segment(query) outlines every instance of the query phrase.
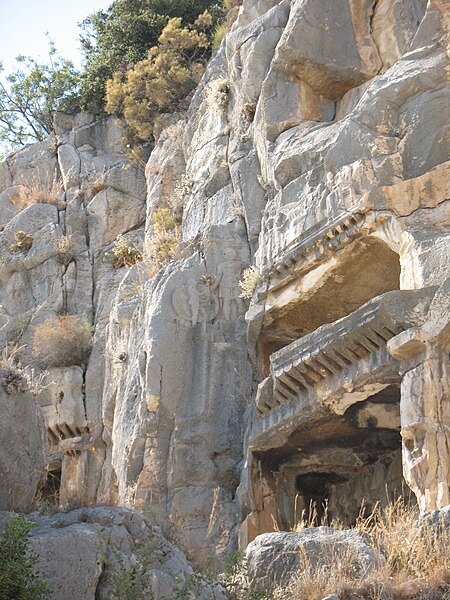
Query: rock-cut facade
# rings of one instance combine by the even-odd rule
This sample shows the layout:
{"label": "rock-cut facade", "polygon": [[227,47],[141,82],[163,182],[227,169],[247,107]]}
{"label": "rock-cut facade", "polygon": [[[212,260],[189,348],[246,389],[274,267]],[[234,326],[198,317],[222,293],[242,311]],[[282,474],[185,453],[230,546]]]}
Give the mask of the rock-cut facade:
{"label": "rock-cut facade", "polygon": [[[98,121],[86,114],[55,116],[55,132],[45,141],[22,149],[0,164],[0,346],[20,347],[22,365],[33,365],[36,327],[63,314],[84,316],[95,330],[89,358],[79,364],[48,367],[36,397],[0,369],[2,417],[0,428],[0,509],[30,511],[36,499],[54,497],[62,508],[105,504],[135,509],[160,526],[198,563],[252,541],[258,534],[291,528],[302,516],[321,519],[325,504],[329,515],[351,526],[363,502],[368,510],[401,494],[425,512],[450,504],[449,276],[450,234],[450,7],[447,0],[244,0],[239,16],[209,64],[185,114],[162,116],[145,170],[123,148],[121,125],[112,117]],[[158,271],[147,258],[155,242],[155,219],[177,203],[180,242],[174,257]],[[114,250],[119,235],[144,253],[144,260],[129,267],[113,268]],[[17,203],[23,190],[51,190],[58,181],[59,202]],[[239,282],[250,265],[256,283],[250,299],[242,298]],[[15,247],[18,231],[33,236],[29,249]],[[61,258],[61,238],[71,237],[71,254]]]}

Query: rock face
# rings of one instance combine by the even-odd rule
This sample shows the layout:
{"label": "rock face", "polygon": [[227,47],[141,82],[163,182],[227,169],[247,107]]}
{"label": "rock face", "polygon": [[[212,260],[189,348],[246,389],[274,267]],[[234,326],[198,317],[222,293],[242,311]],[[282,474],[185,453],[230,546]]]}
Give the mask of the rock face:
{"label": "rock face", "polygon": [[[144,565],[147,571],[142,591],[147,593],[156,600],[170,600],[183,593],[186,598],[197,598],[201,600],[220,600],[225,597],[220,586],[212,586],[200,577],[194,578],[194,572],[182,552],[165,540],[158,528],[151,527],[143,516],[131,510],[100,507],[56,514],[51,517],[31,516],[36,525],[31,534],[30,552],[38,557],[36,569],[48,582],[52,600],[106,600],[112,597],[121,597],[122,590],[132,583],[133,574],[138,574]],[[0,524],[6,524],[9,517],[8,513],[0,513]]]}
{"label": "rock face", "polygon": [[[33,363],[34,328],[63,312],[87,317],[96,330],[88,363],[50,368],[40,400],[45,417],[50,455],[48,468],[63,507],[101,503],[123,505],[142,511],[156,524],[165,524],[190,557],[199,563],[234,547],[238,529],[244,547],[260,533],[291,527],[311,505],[327,502],[332,515],[351,525],[363,499],[369,507],[399,493],[406,481],[424,512],[449,504],[450,425],[448,377],[449,323],[448,289],[450,150],[449,20],[446,0],[379,1],[245,0],[237,19],[205,73],[186,115],[165,116],[144,173],[123,152],[120,127],[112,118],[96,122],[88,115],[57,115],[54,137],[12,155],[0,167],[0,305],[0,343],[22,345],[22,364]],[[178,222],[180,241],[175,255],[159,271],[152,262],[160,210],[169,208]],[[144,251],[144,261],[129,268],[113,268],[111,251],[120,234]],[[240,297],[239,280],[250,263],[257,268],[260,277],[250,303]],[[53,203],[21,204],[19,200],[30,188],[38,199],[45,191]],[[17,232],[32,234],[31,247],[17,247]],[[40,495],[51,495],[50,481]],[[70,236],[70,252],[61,245]]]}
{"label": "rock face", "polygon": [[0,496],[2,509],[28,512],[34,505],[35,496],[42,479],[48,458],[43,419],[36,398],[30,393],[26,382],[20,372],[6,368],[0,368],[0,412],[1,416],[0,427]]}
{"label": "rock face", "polygon": [[343,557],[348,556],[353,567],[363,577],[381,565],[384,559],[365,542],[364,538],[357,530],[339,531],[324,526],[304,530],[298,533],[267,533],[259,536],[246,548],[246,557],[248,568],[248,574],[254,588],[267,590],[287,586],[293,577],[298,574],[300,558],[318,569],[326,569],[331,567],[337,556]]}

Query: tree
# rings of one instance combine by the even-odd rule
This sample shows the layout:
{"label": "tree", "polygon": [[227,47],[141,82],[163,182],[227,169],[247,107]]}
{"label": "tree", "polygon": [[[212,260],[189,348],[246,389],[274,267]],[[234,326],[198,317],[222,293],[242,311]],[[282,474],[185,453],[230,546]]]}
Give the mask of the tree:
{"label": "tree", "polygon": [[18,515],[10,518],[0,539],[0,600],[46,600],[49,596],[48,586],[46,582],[40,580],[34,569],[37,561],[37,556],[29,553],[29,534],[35,524],[22,516]]}
{"label": "tree", "polygon": [[[78,107],[77,87],[79,79],[72,62],[59,56],[53,43],[49,41],[49,59],[47,64],[39,64],[34,58],[22,56],[16,58],[17,66],[16,70],[0,80],[0,143],[7,152],[14,150],[30,142],[41,141],[51,132],[54,113],[59,110],[72,110]],[[0,62],[0,75],[5,70]]]}
{"label": "tree", "polygon": [[196,21],[194,26],[182,27],[181,18],[171,18],[158,39],[159,45],[151,48],[146,59],[140,61],[124,72],[117,71],[107,83],[106,92],[106,111],[111,114],[117,114],[124,117],[128,130],[128,139],[133,143],[147,141],[151,138],[154,122],[158,113],[176,110],[181,100],[196,86],[204,68],[203,63],[204,55],[209,46],[208,35],[198,30],[211,22],[211,16],[205,11]]}
{"label": "tree", "polygon": [[222,3],[217,0],[115,0],[106,11],[95,12],[82,22],[81,42],[85,58],[84,70],[81,76],[81,107],[94,113],[103,112],[104,106],[107,80],[112,79],[115,72],[123,72],[132,65],[146,58],[149,50],[157,44],[160,34],[171,18],[180,18],[184,25],[193,24],[199,15],[207,9],[213,18],[205,33],[211,36],[223,12]]}

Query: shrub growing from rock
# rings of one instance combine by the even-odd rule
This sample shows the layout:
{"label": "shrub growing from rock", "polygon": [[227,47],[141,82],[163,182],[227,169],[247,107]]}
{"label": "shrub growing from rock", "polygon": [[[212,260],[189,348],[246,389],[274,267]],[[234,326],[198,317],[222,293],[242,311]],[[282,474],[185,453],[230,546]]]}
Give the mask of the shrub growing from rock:
{"label": "shrub growing from rock", "polygon": [[241,291],[238,297],[247,299],[251,298],[258,283],[259,279],[259,272],[256,266],[250,266],[244,270],[242,274],[242,279],[238,283],[239,287]]}
{"label": "shrub growing from rock", "polygon": [[15,234],[15,240],[9,247],[10,251],[17,253],[19,252],[26,253],[31,249],[33,242],[33,236],[31,233],[27,233],[23,231],[17,231]]}
{"label": "shrub growing from rock", "polygon": [[58,367],[76,365],[80,365],[85,362],[91,346],[92,328],[86,318],[78,315],[65,315],[57,317],[51,317],[35,328],[33,344],[33,355],[38,365],[42,368]]}
{"label": "shrub growing from rock", "polygon": [[[173,111],[197,84],[204,70],[204,64],[209,42],[207,35],[201,30],[202,26],[182,26],[182,18],[172,18],[163,30],[158,40],[159,44],[150,49],[147,58],[138,62],[128,70],[118,70],[106,85],[106,112],[123,116],[128,129],[128,140],[134,143],[151,139],[156,116],[161,112]],[[206,15],[202,15],[198,18],[207,19]]]}
{"label": "shrub growing from rock", "polygon": [[153,233],[151,241],[149,245],[149,258],[155,265],[158,270],[166,265],[174,259],[177,247],[180,241],[180,234],[174,217],[169,208],[158,208],[155,212],[153,218]]}
{"label": "shrub growing from rock", "polygon": [[119,235],[113,248],[112,253],[114,257],[113,264],[113,268],[118,269],[127,266],[132,266],[143,258],[141,252],[128,240],[123,235]]}
{"label": "shrub growing from rock", "polygon": [[16,515],[10,518],[0,539],[0,600],[45,600],[49,598],[49,589],[47,583],[41,580],[34,570],[38,557],[29,552],[29,533],[35,524],[22,516]]}

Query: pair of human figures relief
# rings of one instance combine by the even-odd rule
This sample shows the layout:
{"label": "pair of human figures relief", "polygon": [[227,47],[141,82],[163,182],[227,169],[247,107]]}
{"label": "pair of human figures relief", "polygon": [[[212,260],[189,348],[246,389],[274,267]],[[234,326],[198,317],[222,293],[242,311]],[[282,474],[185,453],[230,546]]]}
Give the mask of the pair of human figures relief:
{"label": "pair of human figures relief", "polygon": [[237,319],[241,311],[242,300],[239,296],[239,288],[238,284],[244,264],[240,259],[237,251],[228,247],[224,252],[224,260],[218,264],[216,277],[204,276],[200,282],[192,278],[188,280],[186,284],[176,289],[172,296],[172,304],[178,319],[183,326],[194,326],[198,323],[210,322],[218,316],[229,321]]}

